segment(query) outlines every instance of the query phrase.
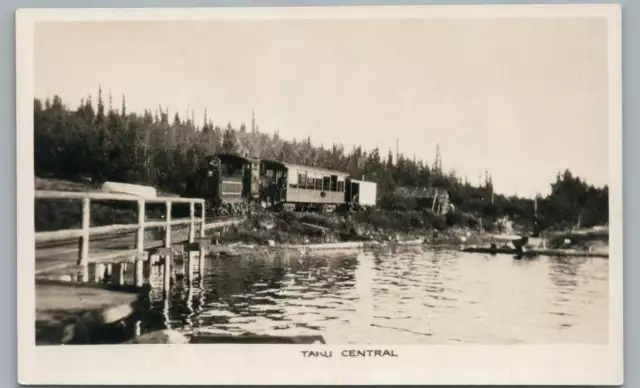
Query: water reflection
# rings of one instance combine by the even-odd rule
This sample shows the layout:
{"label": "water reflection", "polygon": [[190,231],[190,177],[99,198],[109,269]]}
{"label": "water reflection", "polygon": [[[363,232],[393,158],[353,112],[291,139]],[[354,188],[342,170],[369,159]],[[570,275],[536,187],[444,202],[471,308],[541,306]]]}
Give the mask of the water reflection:
{"label": "water reflection", "polygon": [[[283,336],[305,334],[322,335],[328,343],[444,344],[461,342],[495,344],[522,343],[601,343],[607,341],[608,261],[602,259],[542,257],[530,260],[515,260],[505,255],[494,256],[445,251],[426,251],[411,249],[384,249],[374,252],[308,257],[296,252],[281,252],[262,257],[208,257],[205,261],[204,276],[200,276],[197,259],[187,258],[172,269],[172,286],[168,296],[162,292],[162,270],[150,269],[149,313],[145,315],[140,330],[144,332],[160,328],[175,328],[188,335],[207,334],[241,335],[246,334]],[[190,265],[194,268],[192,277],[186,269]]]}

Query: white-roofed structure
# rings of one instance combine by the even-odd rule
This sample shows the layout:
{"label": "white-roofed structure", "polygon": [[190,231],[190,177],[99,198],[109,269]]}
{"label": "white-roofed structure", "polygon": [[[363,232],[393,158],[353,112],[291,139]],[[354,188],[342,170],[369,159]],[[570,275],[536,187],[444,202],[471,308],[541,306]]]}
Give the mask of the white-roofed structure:
{"label": "white-roofed structure", "polygon": [[139,185],[126,183],[114,182],[109,182],[109,181],[102,184],[101,191],[105,193],[110,193],[125,194],[139,197],[144,198],[157,198],[157,191],[154,187],[150,186]]}

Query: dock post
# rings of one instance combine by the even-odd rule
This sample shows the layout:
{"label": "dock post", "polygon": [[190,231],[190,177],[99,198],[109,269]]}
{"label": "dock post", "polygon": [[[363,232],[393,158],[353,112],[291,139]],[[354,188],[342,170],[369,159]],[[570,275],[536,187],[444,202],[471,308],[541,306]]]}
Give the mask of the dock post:
{"label": "dock post", "polygon": [[112,280],[114,284],[119,285],[124,285],[125,275],[125,269],[126,263],[117,263],[113,264],[113,269]]}
{"label": "dock post", "polygon": [[205,227],[206,223],[205,218],[205,207],[206,209],[205,203],[206,202],[202,201],[201,206],[201,222],[200,233],[200,237],[203,238],[205,237]]}
{"label": "dock post", "polygon": [[163,258],[164,260],[163,286],[163,290],[165,297],[169,294],[171,282],[171,262],[172,254],[168,252],[166,253],[165,253]]}
{"label": "dock post", "polygon": [[171,219],[172,205],[171,201],[166,201],[166,215],[165,236],[165,240],[164,244],[165,248],[170,248],[171,244]]}
{"label": "dock post", "polygon": [[198,265],[199,277],[201,282],[204,276],[204,267],[205,249],[201,246],[198,253],[199,267]]}
{"label": "dock post", "polygon": [[90,198],[83,198],[82,211],[82,231],[81,246],[80,253],[79,264],[82,268],[82,282],[89,282],[89,275],[88,260],[89,256],[90,220]]}
{"label": "dock post", "polygon": [[100,263],[89,263],[89,280],[90,282],[99,283],[101,282],[104,276],[105,272],[105,265]]}
{"label": "dock post", "polygon": [[190,217],[189,234],[188,241],[189,243],[193,243],[195,239],[195,226],[196,228],[195,221],[195,204],[194,202],[190,202]]}
{"label": "dock post", "polygon": [[135,286],[140,287],[143,285],[144,278],[143,271],[143,262],[142,255],[144,252],[145,219],[145,200],[138,200],[138,228],[136,236],[136,246],[137,250],[140,255],[135,259],[135,271],[134,278]]}
{"label": "dock post", "polygon": [[194,252],[190,250],[186,252],[186,258],[185,269],[188,285],[191,286],[193,278],[193,269],[195,256],[195,252]]}
{"label": "dock post", "polygon": [[[198,265],[199,279],[200,287],[204,286],[203,285],[204,267],[204,248],[200,245],[198,260]],[[201,218],[200,237],[201,239],[205,237],[205,231],[206,233],[205,227],[206,223],[205,216],[205,212],[206,206],[205,201],[202,201],[201,206]]]}

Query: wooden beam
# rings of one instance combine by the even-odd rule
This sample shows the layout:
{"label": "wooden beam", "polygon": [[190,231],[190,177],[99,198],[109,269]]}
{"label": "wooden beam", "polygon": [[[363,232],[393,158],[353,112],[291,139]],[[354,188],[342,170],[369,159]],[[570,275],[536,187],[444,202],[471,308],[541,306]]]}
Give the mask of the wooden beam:
{"label": "wooden beam", "polygon": [[131,232],[138,229],[138,225],[134,224],[116,224],[112,225],[108,225],[90,228],[89,233],[93,236],[97,235],[118,234],[126,232]]}
{"label": "wooden beam", "polygon": [[131,250],[121,250],[107,251],[94,254],[90,257],[90,262],[95,263],[113,263],[125,261],[132,262],[136,260],[146,260],[148,256],[147,252],[139,252],[136,248]]}
{"label": "wooden beam", "polygon": [[160,203],[170,201],[174,203],[204,203],[204,199],[199,198],[167,197],[143,198],[138,196],[126,194],[95,192],[76,192],[66,191],[44,190],[35,190],[35,199],[83,199],[87,198],[92,200],[111,201],[136,202],[141,199],[143,199],[149,203]]}
{"label": "wooden beam", "polygon": [[[138,228],[136,236],[136,249],[139,254],[144,254],[145,251],[144,246],[145,222],[146,220],[146,204],[144,200],[138,200]],[[143,284],[144,277],[143,272],[143,261],[139,257],[135,262],[135,271],[134,282],[136,286],[141,287]]]}
{"label": "wooden beam", "polygon": [[206,206],[204,200],[201,204],[201,215],[200,220],[201,218],[200,233],[200,237],[204,237],[205,236],[206,224],[205,216],[206,210]]}
{"label": "wooden beam", "polygon": [[82,236],[81,241],[80,256],[78,264],[83,267],[82,276],[82,282],[89,282],[88,262],[89,258],[89,249],[90,227],[90,198],[83,198],[82,215]]}
{"label": "wooden beam", "polygon": [[195,205],[192,201],[190,204],[190,216],[189,231],[189,235],[188,240],[190,243],[194,241],[195,235]]}
{"label": "wooden beam", "polygon": [[43,243],[64,240],[69,240],[78,238],[82,237],[84,233],[82,229],[69,229],[67,230],[52,231],[42,232],[37,232],[35,238],[35,243]]}
{"label": "wooden beam", "polygon": [[165,204],[166,208],[165,235],[165,239],[164,241],[167,248],[171,246],[171,220],[172,206],[172,202],[170,201],[166,201]]}

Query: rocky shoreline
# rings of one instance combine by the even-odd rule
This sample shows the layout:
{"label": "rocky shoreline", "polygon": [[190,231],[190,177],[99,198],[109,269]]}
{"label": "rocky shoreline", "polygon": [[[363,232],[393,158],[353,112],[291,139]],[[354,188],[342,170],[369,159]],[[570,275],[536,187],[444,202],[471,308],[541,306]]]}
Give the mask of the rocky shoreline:
{"label": "rocky shoreline", "polygon": [[[294,213],[290,214],[269,214],[247,219],[246,223],[232,228],[223,234],[213,235],[213,241],[221,251],[245,247],[250,248],[261,247],[318,250],[376,247],[387,245],[419,245],[460,250],[478,248],[513,248],[512,241],[523,237],[517,234],[497,234],[475,228],[455,226],[444,226],[439,228],[409,227],[401,231],[384,225],[374,225],[351,215],[331,214]],[[590,254],[596,253],[600,256],[608,254],[608,230],[598,229],[594,231],[565,231],[551,232],[539,237],[529,237],[523,249],[551,252],[570,252]]]}

